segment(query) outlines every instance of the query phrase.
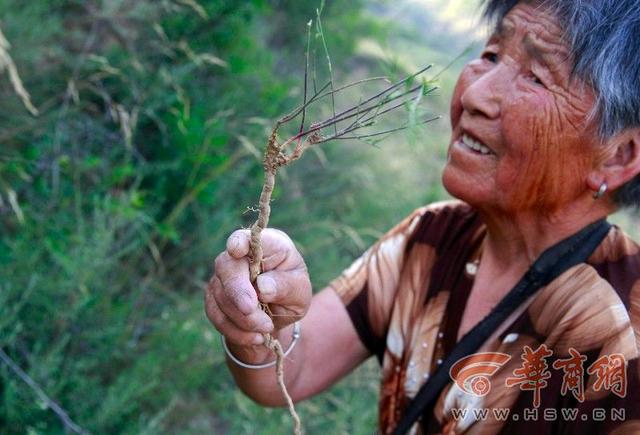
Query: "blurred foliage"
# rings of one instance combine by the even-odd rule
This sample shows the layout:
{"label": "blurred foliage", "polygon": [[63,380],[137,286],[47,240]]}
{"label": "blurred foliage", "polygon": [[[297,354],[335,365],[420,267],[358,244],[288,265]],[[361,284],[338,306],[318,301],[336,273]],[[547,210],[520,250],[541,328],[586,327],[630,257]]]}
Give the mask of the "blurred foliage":
{"label": "blurred foliage", "polygon": [[[40,114],[31,117],[4,76],[0,82],[0,252],[0,347],[85,429],[95,433],[282,433],[291,425],[286,411],[255,406],[236,389],[226,369],[217,334],[204,317],[201,292],[212,270],[212,262],[231,230],[253,221],[246,209],[257,201],[261,180],[260,151],[274,120],[300,102],[306,25],[320,3],[312,0],[62,0],[36,1],[0,0],[0,27],[12,46],[10,53]],[[393,223],[422,203],[443,197],[438,170],[443,160],[447,126],[443,122],[393,137],[373,148],[365,144],[329,144],[285,171],[277,187],[272,223],[290,233],[306,258],[316,288],[321,288]],[[465,48],[458,33],[428,35],[407,29],[400,18],[387,15],[391,2],[327,1],[322,19],[338,82],[381,73],[397,76],[410,68],[434,61],[441,68]],[[299,407],[307,433],[372,433],[376,424],[377,369],[372,361],[342,384]],[[0,433],[64,433],[64,428],[55,414],[6,365],[0,365]],[[446,91],[426,103],[430,113],[447,113],[447,94],[456,68],[440,76]],[[327,74],[319,55],[318,74]]]}

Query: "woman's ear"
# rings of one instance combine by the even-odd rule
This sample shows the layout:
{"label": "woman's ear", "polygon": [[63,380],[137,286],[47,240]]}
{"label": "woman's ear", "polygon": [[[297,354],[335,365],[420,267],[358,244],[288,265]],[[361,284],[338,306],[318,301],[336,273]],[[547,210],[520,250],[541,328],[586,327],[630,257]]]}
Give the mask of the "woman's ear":
{"label": "woman's ear", "polygon": [[632,128],[625,130],[613,138],[605,145],[606,155],[602,161],[589,177],[588,183],[590,188],[597,190],[602,183],[606,183],[610,191],[616,190],[640,173],[640,128]]}

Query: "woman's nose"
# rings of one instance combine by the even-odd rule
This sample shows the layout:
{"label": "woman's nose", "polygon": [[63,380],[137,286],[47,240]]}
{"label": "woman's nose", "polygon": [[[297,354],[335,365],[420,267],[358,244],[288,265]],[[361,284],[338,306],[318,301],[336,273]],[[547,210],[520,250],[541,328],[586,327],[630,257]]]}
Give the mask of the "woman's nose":
{"label": "woman's nose", "polygon": [[464,110],[473,115],[483,116],[490,119],[494,119],[500,117],[500,110],[501,96],[510,81],[503,66],[499,64],[490,70],[483,73],[475,78],[471,83],[464,91],[461,97],[461,102]]}

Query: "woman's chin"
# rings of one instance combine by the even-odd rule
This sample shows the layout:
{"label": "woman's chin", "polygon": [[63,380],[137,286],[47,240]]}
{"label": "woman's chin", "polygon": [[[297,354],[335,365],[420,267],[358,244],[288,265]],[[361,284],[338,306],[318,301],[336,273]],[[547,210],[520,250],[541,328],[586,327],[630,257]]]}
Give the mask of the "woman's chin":
{"label": "woman's chin", "polygon": [[482,183],[476,182],[473,178],[466,174],[460,172],[460,170],[451,166],[451,164],[447,164],[443,172],[442,178],[442,182],[445,189],[452,196],[469,204],[475,206],[480,205],[488,201],[487,195],[483,188]]}

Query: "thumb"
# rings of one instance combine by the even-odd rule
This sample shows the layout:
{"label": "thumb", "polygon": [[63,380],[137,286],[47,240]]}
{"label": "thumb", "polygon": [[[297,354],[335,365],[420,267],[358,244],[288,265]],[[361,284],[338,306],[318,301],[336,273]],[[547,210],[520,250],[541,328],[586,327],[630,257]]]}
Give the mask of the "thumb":
{"label": "thumb", "polygon": [[305,307],[310,299],[312,293],[310,280],[306,268],[293,269],[295,270],[283,271],[274,270],[263,273],[257,277],[258,299],[262,302],[280,304],[293,309]]}
{"label": "thumb", "polygon": [[226,247],[227,252],[234,258],[240,259],[248,255],[249,251],[250,243],[250,230],[236,230],[231,234],[227,240]]}

